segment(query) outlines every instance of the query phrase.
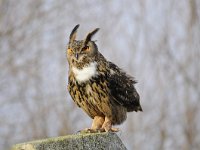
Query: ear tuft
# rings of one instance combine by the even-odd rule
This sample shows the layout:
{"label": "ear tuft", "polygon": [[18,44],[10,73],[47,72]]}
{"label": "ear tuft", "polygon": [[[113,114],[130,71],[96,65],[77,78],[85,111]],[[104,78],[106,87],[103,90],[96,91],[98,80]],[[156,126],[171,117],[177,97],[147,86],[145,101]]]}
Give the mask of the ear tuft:
{"label": "ear tuft", "polygon": [[80,25],[78,23],[73,29],[71,33],[69,38],[69,42],[70,42],[74,41],[76,37],[77,29],[78,29]]}
{"label": "ear tuft", "polygon": [[98,32],[100,28],[97,28],[95,29],[86,36],[85,40],[85,44],[87,44],[90,40],[91,42],[92,37]]}

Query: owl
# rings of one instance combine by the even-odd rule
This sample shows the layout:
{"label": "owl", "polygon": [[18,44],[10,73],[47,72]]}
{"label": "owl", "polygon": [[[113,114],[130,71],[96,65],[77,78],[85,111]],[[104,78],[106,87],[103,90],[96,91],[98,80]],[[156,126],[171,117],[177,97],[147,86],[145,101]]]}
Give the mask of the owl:
{"label": "owl", "polygon": [[79,25],[76,25],[72,31],[69,37],[69,42],[67,46],[67,58],[69,66],[68,81],[68,90],[73,100],[87,115],[93,119],[91,127],[83,130],[83,131],[94,132],[116,132],[120,129],[112,127],[116,125],[123,123],[127,117],[127,112],[138,111],[142,111],[142,108],[140,104],[140,99],[139,95],[134,86],[136,82],[133,77],[129,76],[116,65],[108,60],[100,53],[96,44],[91,38],[99,31],[99,27],[87,34],[84,40],[76,40],[76,35]]}

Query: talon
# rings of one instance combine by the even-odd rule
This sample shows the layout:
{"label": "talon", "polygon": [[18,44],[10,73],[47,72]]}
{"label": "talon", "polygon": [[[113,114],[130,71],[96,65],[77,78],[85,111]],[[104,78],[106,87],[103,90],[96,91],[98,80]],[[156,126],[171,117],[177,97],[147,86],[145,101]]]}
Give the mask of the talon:
{"label": "talon", "polygon": [[99,131],[100,132],[106,132],[104,128],[100,128]]}
{"label": "talon", "polygon": [[119,128],[111,128],[111,130],[109,131],[114,132],[118,132],[119,130]]}

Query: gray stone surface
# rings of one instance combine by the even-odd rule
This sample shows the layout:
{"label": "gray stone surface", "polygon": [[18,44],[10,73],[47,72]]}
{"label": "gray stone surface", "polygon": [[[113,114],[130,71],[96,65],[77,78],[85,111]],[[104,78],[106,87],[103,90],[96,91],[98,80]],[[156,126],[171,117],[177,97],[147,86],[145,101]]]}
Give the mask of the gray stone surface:
{"label": "gray stone surface", "polygon": [[80,134],[70,135],[59,137],[45,139],[34,141],[29,142],[25,143],[17,144],[12,147],[11,150],[126,150],[126,148],[116,133],[87,133],[83,134]]}

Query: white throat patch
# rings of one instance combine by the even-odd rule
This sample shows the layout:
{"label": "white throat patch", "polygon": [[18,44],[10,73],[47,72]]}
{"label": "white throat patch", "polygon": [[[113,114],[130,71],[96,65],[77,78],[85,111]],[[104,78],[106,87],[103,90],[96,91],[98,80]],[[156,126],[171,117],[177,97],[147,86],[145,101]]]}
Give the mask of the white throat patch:
{"label": "white throat patch", "polygon": [[76,80],[80,82],[84,82],[88,80],[92,77],[97,75],[98,74],[96,70],[97,63],[95,62],[90,63],[88,66],[87,66],[82,69],[79,69],[75,67],[72,67],[72,70],[75,76]]}

